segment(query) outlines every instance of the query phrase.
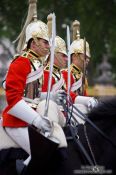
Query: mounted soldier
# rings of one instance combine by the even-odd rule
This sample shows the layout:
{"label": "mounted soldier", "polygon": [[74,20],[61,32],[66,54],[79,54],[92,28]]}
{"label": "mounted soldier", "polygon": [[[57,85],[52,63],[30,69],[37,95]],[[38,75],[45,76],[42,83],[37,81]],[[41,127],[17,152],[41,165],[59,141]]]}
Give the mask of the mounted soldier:
{"label": "mounted soldier", "polygon": [[[62,69],[66,68],[67,64],[67,57],[66,44],[64,40],[61,37],[57,36],[55,38],[55,45],[54,60],[52,76],[51,92],[50,99],[56,103],[58,104],[57,107],[58,109],[55,111],[60,111],[58,112],[57,112],[59,115],[58,119],[60,123],[61,126],[64,126],[65,124],[65,120],[66,120],[63,113],[61,111],[64,111],[62,107],[62,105],[59,99],[60,98],[62,98],[62,94],[66,89],[66,85],[62,75],[61,70]],[[44,76],[43,80],[42,91],[45,93],[42,93],[40,99],[43,98],[43,100],[46,96],[46,92],[48,88],[47,85],[48,81],[47,81],[49,76],[50,70],[50,64],[49,60],[50,56],[48,58],[48,62],[45,68],[44,69]],[[49,35],[51,38],[51,34],[52,18],[52,14],[48,15],[48,21]],[[74,99],[75,95],[73,92],[70,92],[71,97]],[[54,109],[53,107],[52,112],[54,112],[55,108]],[[40,110],[40,106],[39,104],[39,108]],[[50,115],[53,116],[55,115]],[[43,108],[42,106],[41,108]],[[51,104],[51,101],[50,102]]]}
{"label": "mounted soldier", "polygon": [[[32,71],[33,64],[34,60],[39,60],[41,56],[46,56],[49,52],[49,47],[50,49],[49,42],[47,25],[41,21],[32,21],[27,27],[26,30],[26,38],[27,48],[26,46],[27,51],[20,55],[12,61],[12,62],[9,68],[6,78],[6,96],[8,105],[3,112],[3,126],[8,135],[22,148],[30,155],[30,147],[28,133],[28,124],[31,124],[38,128],[38,129],[46,131],[50,131],[51,129],[51,125],[50,121],[46,118],[41,116],[35,111],[24,101],[23,97],[27,96],[26,95],[35,95],[31,90],[31,94],[30,94],[29,89],[27,92],[27,86],[31,85],[31,81],[32,82],[38,79],[39,75],[42,76],[42,71],[41,64],[37,71]],[[38,96],[37,92],[36,93]]]}
{"label": "mounted soldier", "polygon": [[[45,57],[50,53],[50,47],[49,42],[48,29],[47,25],[43,22],[37,19],[36,11],[34,8],[32,19],[27,19],[28,22],[25,25],[20,35],[19,39],[18,50],[20,54],[13,60],[8,70],[5,83],[5,87],[7,103],[8,105],[4,110],[2,116],[2,125],[5,131],[12,140],[14,140],[17,145],[27,152],[29,156],[27,160],[23,163],[26,165],[30,162],[31,156],[30,144],[29,139],[28,129],[28,125],[32,125],[36,127],[42,135],[43,135],[59,145],[59,147],[67,147],[67,143],[63,132],[61,128],[57,123],[53,125],[53,121],[47,117],[40,111],[39,109],[40,113],[36,112],[35,108],[33,105],[33,103],[29,105],[26,101],[26,99],[34,100],[36,98],[40,97],[40,90],[42,85],[43,65]],[[32,4],[34,4],[31,0],[30,3],[29,9]],[[25,42],[21,39],[25,37]],[[49,107],[50,109],[50,104]]]}
{"label": "mounted soldier", "polygon": [[[57,117],[56,121],[60,121],[58,123],[63,127],[65,124],[65,118],[63,114],[60,110],[60,108],[57,104],[59,100],[60,90],[64,84],[64,80],[61,74],[60,69],[66,67],[67,63],[67,57],[66,46],[65,42],[61,37],[57,36],[55,38],[54,59],[52,75],[50,94],[50,103],[53,103],[50,105],[55,106],[51,109],[52,111],[49,110],[49,113],[51,113],[55,121],[55,115],[54,115],[56,112],[58,117]],[[46,95],[47,90],[48,92],[48,83],[50,71],[50,54],[47,59],[48,61],[46,62],[48,62],[45,68],[44,69],[44,74],[43,78],[42,91],[40,99],[45,99]],[[50,41],[52,36],[51,29],[53,24],[52,19],[53,18],[52,14],[49,14],[47,18],[48,20],[48,25]],[[40,109],[40,104],[39,107],[38,109]],[[42,105],[41,108],[43,108]]]}
{"label": "mounted soldier", "polygon": [[[88,42],[86,42],[86,52],[85,54],[84,47],[84,40],[82,39],[80,39],[80,22],[76,20],[73,23],[73,41],[70,47],[71,61],[70,69],[71,73],[71,91],[72,91],[79,95],[83,95],[86,96],[87,94],[86,90],[87,88],[87,79],[85,83],[84,81],[84,85],[86,88],[84,90],[84,94],[82,94],[82,79],[84,70],[83,68],[84,62],[86,62],[85,65],[86,63],[85,70],[86,68],[86,67],[89,61],[90,57],[90,51]],[[67,78],[66,72],[63,72],[64,76],[64,79],[68,79]],[[85,59],[84,57],[86,57],[86,61]]]}
{"label": "mounted soldier", "polygon": [[88,42],[83,39],[80,39],[80,22],[76,20],[73,23],[73,41],[69,48],[70,52],[71,60],[71,64],[69,68],[61,71],[66,84],[67,90],[68,88],[68,81],[69,77],[68,73],[70,70],[70,92],[72,92],[75,94],[73,100],[75,106],[79,108],[82,112],[86,114],[89,111],[97,104],[97,100],[92,97],[87,97],[87,89],[88,85],[86,75],[86,68],[89,62],[90,56],[90,51]]}

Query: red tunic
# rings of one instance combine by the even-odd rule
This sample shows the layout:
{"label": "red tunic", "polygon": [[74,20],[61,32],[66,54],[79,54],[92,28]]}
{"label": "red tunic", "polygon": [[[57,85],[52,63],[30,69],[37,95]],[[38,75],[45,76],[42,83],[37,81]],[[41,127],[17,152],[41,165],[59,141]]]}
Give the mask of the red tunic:
{"label": "red tunic", "polygon": [[27,76],[31,71],[31,65],[29,59],[28,59],[24,57],[20,56],[12,62],[9,68],[6,78],[6,98],[8,105],[3,112],[2,117],[3,115],[3,126],[8,127],[18,127],[27,126],[27,123],[7,113],[17,102],[21,100],[24,94],[24,92],[26,85],[26,80]]}
{"label": "red tunic", "polygon": [[[46,67],[44,71],[44,78],[43,77],[42,92],[47,92],[48,89],[48,80],[49,80],[49,65],[47,66]],[[61,73],[57,67],[57,66],[54,65],[53,67],[53,74],[52,74],[52,83],[51,83],[51,90],[52,90],[54,84],[56,84],[59,80],[58,78],[55,78],[58,77],[58,76],[61,77]],[[64,83],[62,84],[62,87],[57,90],[63,89],[64,88],[67,91],[67,89],[66,86],[67,86],[67,81],[64,81]],[[70,95],[74,103],[74,100],[75,100],[76,94],[72,92],[70,92]],[[46,68],[48,68],[48,70],[46,70]],[[67,77],[65,77],[66,79],[67,80]],[[66,82],[66,85],[65,85],[65,82]],[[56,76],[55,76],[56,75]],[[67,75],[66,75],[67,76]],[[64,77],[63,77],[64,78]]]}
{"label": "red tunic", "polygon": [[[68,87],[68,70],[66,69],[67,70],[62,70],[62,74],[66,84],[66,87]],[[70,74],[70,87],[72,87],[72,86],[76,81],[76,79],[74,77],[72,71]],[[73,99],[73,102],[75,98],[78,94],[77,90],[76,92],[72,92],[71,90],[71,94],[73,95],[71,95]],[[84,96],[88,96],[87,92],[87,88],[85,88],[84,95]],[[75,95],[74,96],[74,94],[75,94]]]}
{"label": "red tunic", "polygon": [[[63,76],[66,86],[66,88],[65,86],[66,90],[67,92],[68,82],[68,71],[66,70],[62,70],[61,72]],[[74,92],[70,91],[70,95],[72,99],[73,103],[75,99],[78,94]],[[70,76],[70,88],[71,86],[74,82],[74,79],[71,73]]]}
{"label": "red tunic", "polygon": [[[49,72],[48,70],[44,70],[43,78],[42,87],[42,92],[47,92],[48,88]],[[51,88],[52,90],[52,87],[55,83],[56,82],[54,77],[52,75],[52,79]]]}

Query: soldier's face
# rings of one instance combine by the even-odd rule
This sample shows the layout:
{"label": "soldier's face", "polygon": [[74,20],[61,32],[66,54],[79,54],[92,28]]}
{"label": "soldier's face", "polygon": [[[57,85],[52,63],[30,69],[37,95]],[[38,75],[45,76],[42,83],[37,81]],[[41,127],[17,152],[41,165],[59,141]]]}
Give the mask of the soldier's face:
{"label": "soldier's face", "polygon": [[[80,60],[82,60],[83,63],[85,59],[84,54],[79,54]],[[88,56],[86,56],[86,63],[85,61],[86,67],[88,65],[90,60]]]}
{"label": "soldier's face", "polygon": [[85,62],[85,58],[84,54],[80,54],[78,55],[79,59],[78,58],[80,66],[80,67],[83,73],[84,69],[85,66],[86,68],[89,62],[89,59],[86,55],[86,60]]}
{"label": "soldier's face", "polygon": [[32,48],[38,55],[42,57],[43,56],[45,56],[49,54],[50,50],[50,46],[48,41],[43,39],[39,39],[41,38],[34,40],[33,41],[33,46],[32,44],[33,47]]}
{"label": "soldier's face", "polygon": [[81,68],[81,71],[83,71],[84,63],[86,64],[84,65],[87,66],[89,62],[89,59],[86,55],[86,62],[85,62],[84,61],[85,57],[84,58],[84,54],[72,54],[72,63],[76,65],[80,70]]}
{"label": "soldier's face", "polygon": [[61,68],[65,68],[67,66],[67,62],[68,58],[65,54],[58,52],[56,53],[55,54],[55,58],[54,62],[56,65],[57,66]]}

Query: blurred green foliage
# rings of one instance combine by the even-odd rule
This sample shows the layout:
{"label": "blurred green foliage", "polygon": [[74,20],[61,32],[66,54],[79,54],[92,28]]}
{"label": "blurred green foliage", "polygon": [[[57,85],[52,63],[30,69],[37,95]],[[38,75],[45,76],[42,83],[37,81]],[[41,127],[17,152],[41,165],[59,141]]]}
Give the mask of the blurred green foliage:
{"label": "blurred green foliage", "polygon": [[[112,63],[114,71],[115,71],[116,63],[116,41],[115,43],[116,35],[116,0],[62,0],[56,1],[58,0],[38,0],[38,18],[46,22],[47,16],[50,12],[55,12],[57,21],[57,34],[65,38],[66,40],[66,29],[62,28],[62,24],[68,24],[70,27],[74,19],[80,20],[81,26],[81,37],[85,36],[90,45],[92,58],[92,67],[94,71],[96,65],[101,61],[102,56],[103,52],[108,54],[110,58],[110,62]],[[0,37],[4,36],[9,37],[13,41],[20,32],[24,22],[27,15],[28,4],[28,0],[1,0],[0,11]]]}

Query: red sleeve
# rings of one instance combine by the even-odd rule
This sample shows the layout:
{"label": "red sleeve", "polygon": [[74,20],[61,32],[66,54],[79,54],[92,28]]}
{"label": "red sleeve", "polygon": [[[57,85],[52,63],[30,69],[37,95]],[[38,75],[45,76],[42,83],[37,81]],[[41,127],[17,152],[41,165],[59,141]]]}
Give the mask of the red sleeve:
{"label": "red sleeve", "polygon": [[[44,73],[42,87],[42,92],[47,92],[48,88],[48,84],[49,76],[49,71],[44,70]],[[52,76],[52,80],[51,89],[52,87],[55,83],[55,80]]]}
{"label": "red sleeve", "polygon": [[24,94],[24,90],[26,85],[26,81],[27,75],[31,72],[31,68],[30,61],[26,58],[21,57],[17,58],[14,62],[12,62],[9,68],[8,73],[6,79],[6,96],[7,102],[10,108],[16,104],[17,102],[21,100]]}
{"label": "red sleeve", "polygon": [[[66,86],[66,90],[68,86],[68,71],[64,70],[61,72],[65,81]],[[70,85],[71,87],[74,82],[74,80],[72,74],[70,74],[70,77],[71,83]]]}
{"label": "red sleeve", "polygon": [[[67,93],[68,81],[68,71],[64,70],[61,72],[65,81],[66,87],[66,91]],[[70,90],[70,95],[72,99],[73,103],[75,99],[77,95],[77,94],[71,91]],[[72,74],[70,74],[71,78],[70,76],[71,80],[71,82],[70,86],[73,86],[71,85],[75,82],[74,81]]]}

